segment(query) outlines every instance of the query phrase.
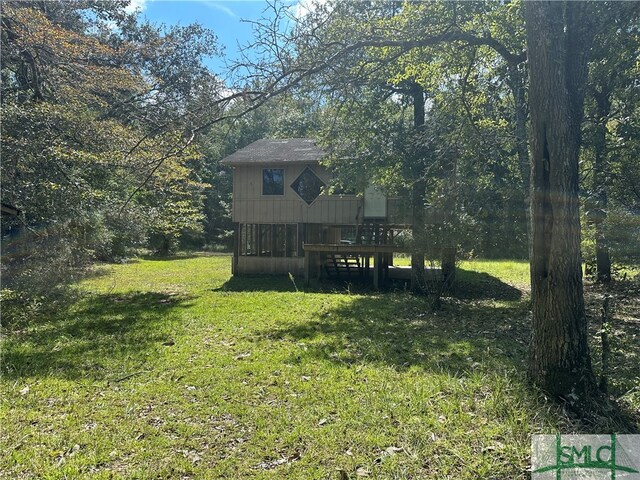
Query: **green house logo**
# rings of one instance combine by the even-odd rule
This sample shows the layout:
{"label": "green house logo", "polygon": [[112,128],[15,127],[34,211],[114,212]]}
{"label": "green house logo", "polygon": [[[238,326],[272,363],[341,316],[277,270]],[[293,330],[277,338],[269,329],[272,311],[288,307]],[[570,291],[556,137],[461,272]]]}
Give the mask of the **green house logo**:
{"label": "green house logo", "polygon": [[606,479],[615,480],[640,480],[640,435],[559,435],[534,435],[532,439],[532,480],[579,480],[602,480]]}

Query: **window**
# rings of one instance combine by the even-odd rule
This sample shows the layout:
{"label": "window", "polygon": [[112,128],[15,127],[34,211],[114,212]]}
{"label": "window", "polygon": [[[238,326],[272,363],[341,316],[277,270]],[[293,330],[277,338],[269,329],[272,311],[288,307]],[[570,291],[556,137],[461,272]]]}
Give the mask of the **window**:
{"label": "window", "polygon": [[297,224],[286,224],[286,251],[285,255],[288,257],[293,257],[298,256],[298,233]]}
{"label": "window", "polygon": [[273,225],[273,257],[285,257],[285,229],[286,225],[282,224]]}
{"label": "window", "polygon": [[284,195],[284,169],[263,169],[263,180],[262,195]]}
{"label": "window", "polygon": [[258,225],[252,224],[242,224],[240,228],[240,255],[245,256],[251,256],[258,255]]}
{"label": "window", "polygon": [[273,242],[272,235],[272,225],[268,224],[259,224],[260,238],[260,256],[272,256],[272,246]]}
{"label": "window", "polygon": [[297,178],[292,184],[291,187],[309,206],[320,195],[325,184],[308,166]]}
{"label": "window", "polygon": [[239,250],[239,255],[244,256],[287,257],[294,257],[298,256],[298,224],[242,224],[240,227]]}

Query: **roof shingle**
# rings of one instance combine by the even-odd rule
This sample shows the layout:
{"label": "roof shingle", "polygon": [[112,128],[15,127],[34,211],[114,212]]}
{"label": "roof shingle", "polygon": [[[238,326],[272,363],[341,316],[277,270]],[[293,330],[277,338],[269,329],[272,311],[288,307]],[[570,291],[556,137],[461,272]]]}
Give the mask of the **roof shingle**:
{"label": "roof shingle", "polygon": [[226,157],[221,160],[221,164],[228,165],[272,164],[283,163],[317,163],[325,154],[320,148],[316,146],[314,140],[306,138],[291,138],[289,139],[264,139],[258,140]]}

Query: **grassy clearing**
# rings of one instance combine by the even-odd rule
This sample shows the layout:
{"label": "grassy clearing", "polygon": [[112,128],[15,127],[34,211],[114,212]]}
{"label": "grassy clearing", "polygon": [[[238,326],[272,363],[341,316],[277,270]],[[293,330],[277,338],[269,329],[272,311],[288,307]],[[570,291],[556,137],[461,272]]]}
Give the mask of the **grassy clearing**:
{"label": "grassy clearing", "polygon": [[[230,257],[214,256],[138,262],[109,267],[80,285],[80,297],[53,317],[5,334],[3,341],[0,478],[355,478],[363,475],[375,478],[527,479],[531,433],[575,430],[583,427],[570,423],[558,408],[527,387],[523,377],[528,331],[528,300],[521,283],[528,269],[525,263],[477,262],[463,265],[461,297],[447,300],[442,311],[430,313],[427,300],[402,293],[368,293],[343,285],[333,285],[334,291],[299,292],[288,278],[229,278]],[[633,378],[625,378],[613,387],[626,388]],[[633,313],[627,321],[638,322]]]}
{"label": "grassy clearing", "polygon": [[[462,280],[474,280],[468,274],[486,274],[498,279],[503,282],[523,290],[529,290],[529,266],[527,262],[515,260],[493,260],[476,259],[459,262]],[[394,257],[394,265],[403,266],[409,266],[411,261],[410,256],[403,254]],[[434,266],[439,267],[438,262],[434,262]],[[465,283],[473,283],[472,281]]]}

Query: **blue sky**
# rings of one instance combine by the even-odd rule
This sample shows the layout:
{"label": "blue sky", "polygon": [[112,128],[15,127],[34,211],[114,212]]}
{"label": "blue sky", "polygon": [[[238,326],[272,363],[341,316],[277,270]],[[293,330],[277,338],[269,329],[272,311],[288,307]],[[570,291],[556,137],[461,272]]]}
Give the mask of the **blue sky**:
{"label": "blue sky", "polygon": [[[242,20],[256,20],[262,17],[267,6],[266,1],[246,0],[132,0],[130,8],[139,8],[144,16],[154,23],[177,24],[186,25],[197,22],[213,31],[217,35],[219,42],[224,48],[224,54],[231,58],[237,58],[238,52],[238,44],[243,45],[247,44],[252,38],[252,25]],[[220,58],[213,58],[206,62],[208,67],[215,73],[221,73],[225,61]]]}

